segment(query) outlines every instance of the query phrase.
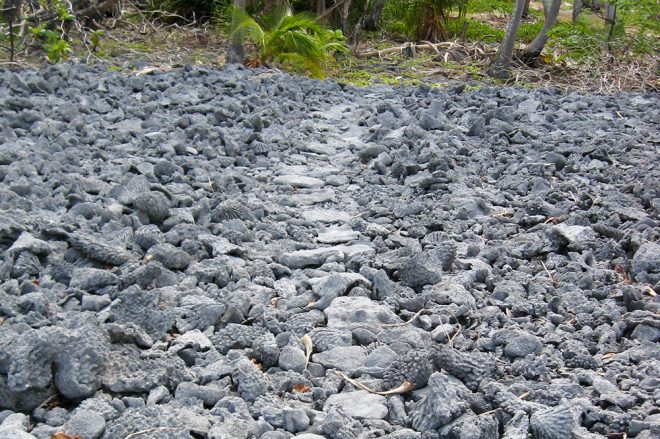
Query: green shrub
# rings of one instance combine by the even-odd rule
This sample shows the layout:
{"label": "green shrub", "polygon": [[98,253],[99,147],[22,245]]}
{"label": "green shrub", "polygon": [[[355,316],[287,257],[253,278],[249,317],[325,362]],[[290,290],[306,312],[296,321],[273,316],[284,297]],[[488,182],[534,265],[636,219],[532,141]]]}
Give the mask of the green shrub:
{"label": "green shrub", "polygon": [[316,77],[322,77],[325,70],[334,59],[333,54],[337,52],[347,52],[346,40],[340,31],[329,30],[317,21],[316,17],[306,12],[294,14],[289,6],[285,4],[271,9],[269,12],[256,19],[243,10],[237,9],[230,10],[236,15],[236,23],[232,28],[229,24],[228,32],[230,37],[238,35],[257,47],[257,53],[254,59],[259,64],[268,64],[275,63],[293,71],[306,72]]}
{"label": "green shrub", "polygon": [[56,63],[66,59],[67,55],[72,52],[72,50],[61,32],[47,29],[42,26],[30,28],[31,33],[36,39],[42,43],[41,45],[47,56],[49,62]]}
{"label": "green shrub", "polygon": [[620,27],[616,36],[619,40],[620,46],[624,49],[632,49],[634,52],[641,53],[657,54],[660,49],[660,9],[656,0],[610,0],[616,5],[618,20]]}
{"label": "green shrub", "polygon": [[384,8],[382,18],[385,29],[391,32],[404,35],[416,41],[424,40],[439,41],[449,39],[447,28],[455,16],[463,18],[466,12],[467,0],[389,0]]}
{"label": "green shrub", "polygon": [[206,20],[215,17],[217,13],[220,9],[228,7],[232,3],[231,0],[148,0],[146,7],[148,11],[153,12],[167,19],[176,19],[177,17],[168,16],[168,14],[174,14],[186,20]]}
{"label": "green shrub", "polygon": [[[477,41],[489,43],[500,43],[504,36],[504,30],[495,28],[488,24],[475,19],[467,18],[469,19],[460,19],[452,20],[447,23],[447,31],[451,38],[457,38],[464,37],[465,40],[470,41]],[[465,29],[465,33],[463,36],[463,29]]]}
{"label": "green shrub", "polygon": [[549,39],[547,46],[552,48],[568,56],[579,59],[593,54],[599,52],[606,38],[606,34],[603,28],[596,27],[586,14],[581,14],[575,22],[559,23],[552,28],[548,33]]}
{"label": "green shrub", "polygon": [[509,14],[513,11],[514,2],[509,0],[467,0],[467,11],[473,13],[480,13],[497,11]]}
{"label": "green shrub", "polygon": [[536,37],[543,27],[544,22],[540,20],[534,23],[521,23],[517,32],[517,37],[521,42],[526,43],[530,43]]}

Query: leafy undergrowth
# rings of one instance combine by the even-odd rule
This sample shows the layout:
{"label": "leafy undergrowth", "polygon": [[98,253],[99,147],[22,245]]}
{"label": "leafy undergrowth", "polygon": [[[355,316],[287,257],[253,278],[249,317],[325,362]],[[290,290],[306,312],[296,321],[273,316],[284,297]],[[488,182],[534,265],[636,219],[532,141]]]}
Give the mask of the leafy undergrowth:
{"label": "leafy undergrowth", "polygon": [[[474,0],[464,20],[453,20],[449,30],[454,40],[414,51],[402,36],[386,32],[364,33],[358,46],[357,55],[341,55],[328,75],[340,82],[357,86],[384,84],[395,86],[427,84],[443,88],[460,80],[477,89],[485,84],[512,85],[528,88],[546,86],[604,92],[622,91],[660,91],[657,56],[651,55],[634,57],[625,51],[614,57],[603,51],[603,40],[595,37],[598,23],[587,15],[574,24],[565,16],[554,30],[544,56],[532,67],[519,62],[513,68],[511,79],[506,82],[493,81],[484,73],[507,24],[507,1]],[[72,51],[68,57],[107,65],[110,69],[130,73],[164,70],[184,65],[222,67],[225,61],[226,41],[215,25],[195,23],[185,25],[160,21],[135,10],[128,10],[118,19],[108,19],[96,33],[97,44],[89,45],[94,34],[75,29],[68,40]],[[26,39],[16,59],[18,67],[36,67],[49,62],[42,48]],[[534,37],[542,25],[542,13],[537,2],[533,2],[529,17],[524,22],[519,33],[519,48]],[[6,52],[0,50],[0,66],[8,65]]]}

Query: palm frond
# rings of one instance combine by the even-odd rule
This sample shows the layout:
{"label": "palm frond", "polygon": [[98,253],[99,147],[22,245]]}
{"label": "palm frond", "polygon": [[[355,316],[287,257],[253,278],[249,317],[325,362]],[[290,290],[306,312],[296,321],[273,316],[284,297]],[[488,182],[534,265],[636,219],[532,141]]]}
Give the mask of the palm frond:
{"label": "palm frond", "polygon": [[260,17],[264,28],[270,30],[275,29],[280,27],[283,20],[287,17],[293,15],[293,12],[291,8],[288,3],[285,3],[273,6],[268,12]]}
{"label": "palm frond", "polygon": [[239,8],[232,8],[232,20],[229,29],[229,37],[232,38],[239,36],[244,40],[249,41],[261,47],[265,44],[265,39],[266,33],[260,24],[246,12]]}
{"label": "palm frond", "polygon": [[307,13],[293,14],[287,3],[279,6],[274,6],[265,15],[255,19],[243,10],[232,10],[232,23],[228,35],[232,38],[239,35],[244,41],[249,41],[257,45],[259,51],[258,58],[264,64],[271,62],[282,64],[297,71],[306,71],[316,77],[321,77],[324,68],[332,58],[332,53],[348,51],[346,40],[340,32],[329,30],[319,23],[316,17]]}

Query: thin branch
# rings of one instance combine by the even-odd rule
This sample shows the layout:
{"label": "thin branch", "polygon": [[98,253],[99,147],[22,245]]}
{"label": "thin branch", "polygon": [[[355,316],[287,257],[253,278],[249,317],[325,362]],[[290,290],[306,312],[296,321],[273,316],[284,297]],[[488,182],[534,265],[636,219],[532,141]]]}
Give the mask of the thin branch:
{"label": "thin branch", "polygon": [[147,429],[132,433],[125,437],[124,439],[130,439],[146,434],[154,432],[165,431],[176,431],[177,429],[178,428],[168,427],[157,427],[153,428]]}
{"label": "thin branch", "polygon": [[383,325],[383,327],[388,328],[398,327],[402,327],[410,324],[416,319],[424,312],[429,310],[423,309],[421,309],[416,313],[407,321],[402,323],[392,324],[387,324]]}
{"label": "thin branch", "polygon": [[347,0],[340,0],[340,1],[336,3],[332,6],[330,8],[326,9],[324,13],[320,15],[318,19],[320,20],[324,19],[330,15],[334,9],[344,4]]}
{"label": "thin branch", "polygon": [[547,268],[544,262],[542,261],[540,261],[541,264],[543,268],[548,276],[550,280],[553,285],[556,285],[556,282],[552,275]]}
{"label": "thin branch", "polygon": [[349,383],[358,388],[367,392],[384,396],[394,395],[407,393],[414,388],[414,384],[409,381],[405,381],[399,386],[393,389],[386,391],[376,391],[359,382],[356,380],[352,379],[340,371],[334,370],[338,375]]}

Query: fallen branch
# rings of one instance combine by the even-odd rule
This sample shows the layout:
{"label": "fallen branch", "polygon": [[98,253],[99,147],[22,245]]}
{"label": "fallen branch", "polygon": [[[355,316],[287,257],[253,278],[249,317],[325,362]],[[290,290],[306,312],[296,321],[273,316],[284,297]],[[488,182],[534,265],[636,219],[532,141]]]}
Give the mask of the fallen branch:
{"label": "fallen branch", "polygon": [[540,261],[541,264],[543,268],[550,280],[553,286],[556,286],[556,282],[552,275],[548,269],[543,261]]}
{"label": "fallen branch", "polygon": [[305,357],[306,355],[305,365],[304,369],[307,369],[312,352],[313,348],[313,343],[311,337],[308,335],[306,335],[302,337],[301,341],[305,348]]}
{"label": "fallen branch", "polygon": [[345,0],[341,0],[337,2],[332,6],[324,11],[318,18],[320,20],[324,19],[330,15],[336,8],[342,5],[347,1]]}
{"label": "fallen branch", "polygon": [[409,381],[405,381],[399,386],[393,389],[386,391],[376,391],[355,380],[352,379],[343,373],[339,371],[335,371],[339,376],[354,386],[360,389],[365,391],[383,396],[388,396],[393,395],[402,394],[406,393],[414,388],[414,384]]}
{"label": "fallen branch", "polygon": [[178,428],[168,427],[157,427],[153,428],[147,429],[132,433],[125,437],[124,439],[130,439],[146,434],[154,432],[165,431],[176,431],[177,429]]}
{"label": "fallen branch", "polygon": [[[76,17],[78,19],[82,18],[95,20],[103,17],[105,13],[111,10],[117,6],[120,0],[106,0],[76,11],[71,11]],[[26,17],[25,21],[36,23],[47,22],[59,19],[59,12],[45,11],[42,10],[37,13]]]}
{"label": "fallen branch", "polygon": [[428,310],[425,309],[421,309],[411,318],[407,321],[402,323],[392,324],[384,324],[383,327],[387,328],[400,327],[405,326],[410,324],[416,319],[424,312]]}
{"label": "fallen branch", "polygon": [[397,53],[403,53],[404,50],[410,50],[414,52],[418,50],[433,50],[439,54],[438,47],[451,48],[456,42],[446,42],[434,43],[426,42],[421,44],[407,43],[400,46],[379,50],[372,50],[357,54],[358,57],[365,58],[377,56],[381,59],[384,54]]}

